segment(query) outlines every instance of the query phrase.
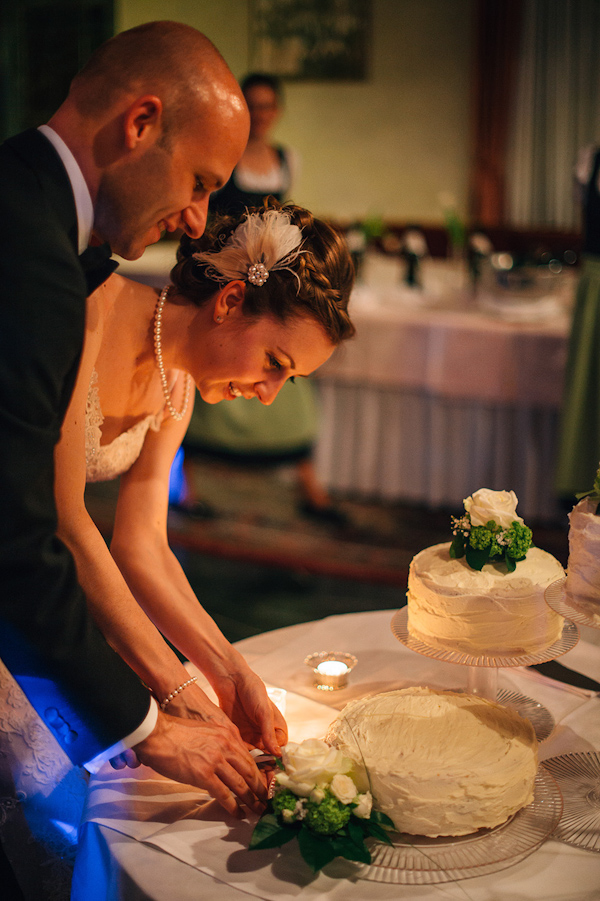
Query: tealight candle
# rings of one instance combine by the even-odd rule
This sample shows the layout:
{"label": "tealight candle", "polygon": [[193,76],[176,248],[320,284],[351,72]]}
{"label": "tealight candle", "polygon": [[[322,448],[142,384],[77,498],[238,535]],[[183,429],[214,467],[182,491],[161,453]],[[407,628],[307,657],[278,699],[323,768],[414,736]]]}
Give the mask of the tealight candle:
{"label": "tealight candle", "polygon": [[357,662],[357,658],[350,654],[342,652],[321,652],[310,655],[305,659],[305,663],[312,668],[315,676],[315,684],[318,689],[329,691],[344,688],[347,684],[349,674]]}
{"label": "tealight candle", "polygon": [[316,670],[320,675],[333,676],[339,676],[349,673],[349,668],[345,663],[334,660],[328,660],[330,661],[325,661],[317,665]]}

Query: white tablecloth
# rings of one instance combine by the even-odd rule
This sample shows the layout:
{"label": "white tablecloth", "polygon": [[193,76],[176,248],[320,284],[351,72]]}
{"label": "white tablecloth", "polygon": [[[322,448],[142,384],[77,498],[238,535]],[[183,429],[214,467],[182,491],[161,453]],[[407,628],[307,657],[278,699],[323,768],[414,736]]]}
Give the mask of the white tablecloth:
{"label": "white tablecloth", "polygon": [[[293,844],[277,851],[247,852],[253,823],[230,820],[211,804],[205,807],[203,794],[169,782],[146,768],[119,774],[107,767],[91,780],[86,822],[82,828],[72,901],[142,901],[195,901],[199,898],[231,900],[252,897],[276,901],[338,899],[345,901],[469,899],[473,901],[591,901],[597,899],[600,882],[600,855],[551,840],[520,863],[487,876],[449,884],[420,887],[388,884],[358,879],[351,865],[340,860],[315,878],[306,868]],[[369,692],[416,684],[458,688],[466,684],[467,668],[438,662],[413,653],[395,640],[390,629],[392,610],[369,613],[348,614],[269,633],[241,642],[238,646],[266,682],[288,689],[287,717],[293,739],[320,735],[339,708],[352,698]],[[541,758],[573,751],[600,749],[600,699],[595,695],[546,680],[537,673],[518,669],[500,671],[500,687],[516,689],[546,705],[558,723],[552,735],[540,746]],[[339,649],[356,654],[359,661],[346,690],[324,695],[313,687],[311,673],[302,663],[308,652]],[[561,660],[572,668],[600,680],[600,632],[582,627],[582,641]]]}
{"label": "white tablecloth", "polygon": [[481,296],[459,284],[457,272],[438,262],[430,261],[429,286],[419,292],[382,278],[367,272],[367,284],[358,284],[350,304],[358,335],[341,346],[316,375],[322,401],[322,427],[315,455],[319,477],[332,491],[462,509],[462,499],[480,487],[515,490],[520,501],[519,514],[530,520],[550,520],[558,514],[552,489],[574,278],[566,276],[554,295],[523,307],[483,305]]}

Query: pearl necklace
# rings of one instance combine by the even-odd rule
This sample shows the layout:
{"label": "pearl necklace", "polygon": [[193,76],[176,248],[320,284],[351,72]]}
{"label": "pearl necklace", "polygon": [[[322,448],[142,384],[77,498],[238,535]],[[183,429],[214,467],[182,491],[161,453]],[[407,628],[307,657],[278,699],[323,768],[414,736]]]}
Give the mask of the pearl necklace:
{"label": "pearl necklace", "polygon": [[163,360],[161,341],[162,319],[163,309],[169,290],[170,286],[166,286],[162,291],[157,301],[154,317],[154,350],[155,360],[160,376],[163,394],[169,411],[172,417],[177,421],[182,420],[186,412],[188,406],[191,384],[191,378],[189,373],[186,373],[185,394],[181,411],[177,411],[174,407],[169,390],[167,378]]}

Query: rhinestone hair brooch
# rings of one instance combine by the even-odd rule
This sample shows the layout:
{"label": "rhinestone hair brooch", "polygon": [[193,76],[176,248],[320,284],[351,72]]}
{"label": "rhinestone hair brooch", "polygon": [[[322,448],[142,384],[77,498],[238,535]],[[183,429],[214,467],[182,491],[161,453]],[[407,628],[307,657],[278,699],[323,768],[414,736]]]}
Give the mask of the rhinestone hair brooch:
{"label": "rhinestone hair brooch", "polygon": [[256,286],[260,286],[264,285],[269,276],[269,273],[264,263],[259,262],[251,265],[248,270],[248,282]]}
{"label": "rhinestone hair brooch", "polygon": [[291,223],[291,215],[288,211],[270,209],[262,212],[248,213],[219,250],[197,252],[192,255],[197,262],[204,266],[207,277],[222,284],[239,279],[256,286],[264,285],[271,272],[287,269],[297,278],[297,274],[290,267],[302,252],[302,231],[298,226]]}

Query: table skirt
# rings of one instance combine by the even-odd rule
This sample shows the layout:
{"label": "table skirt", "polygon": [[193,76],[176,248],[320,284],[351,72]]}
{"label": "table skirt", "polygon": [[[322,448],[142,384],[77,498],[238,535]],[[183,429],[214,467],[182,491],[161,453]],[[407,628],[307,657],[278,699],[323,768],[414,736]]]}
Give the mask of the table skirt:
{"label": "table skirt", "polygon": [[552,490],[556,456],[559,412],[555,407],[496,404],[481,401],[446,398],[425,392],[347,383],[319,378],[318,383],[321,407],[321,429],[315,453],[318,474],[329,490],[346,494],[460,510],[464,498],[481,487],[514,490],[519,498],[518,512],[527,521],[551,521],[561,514]]}

